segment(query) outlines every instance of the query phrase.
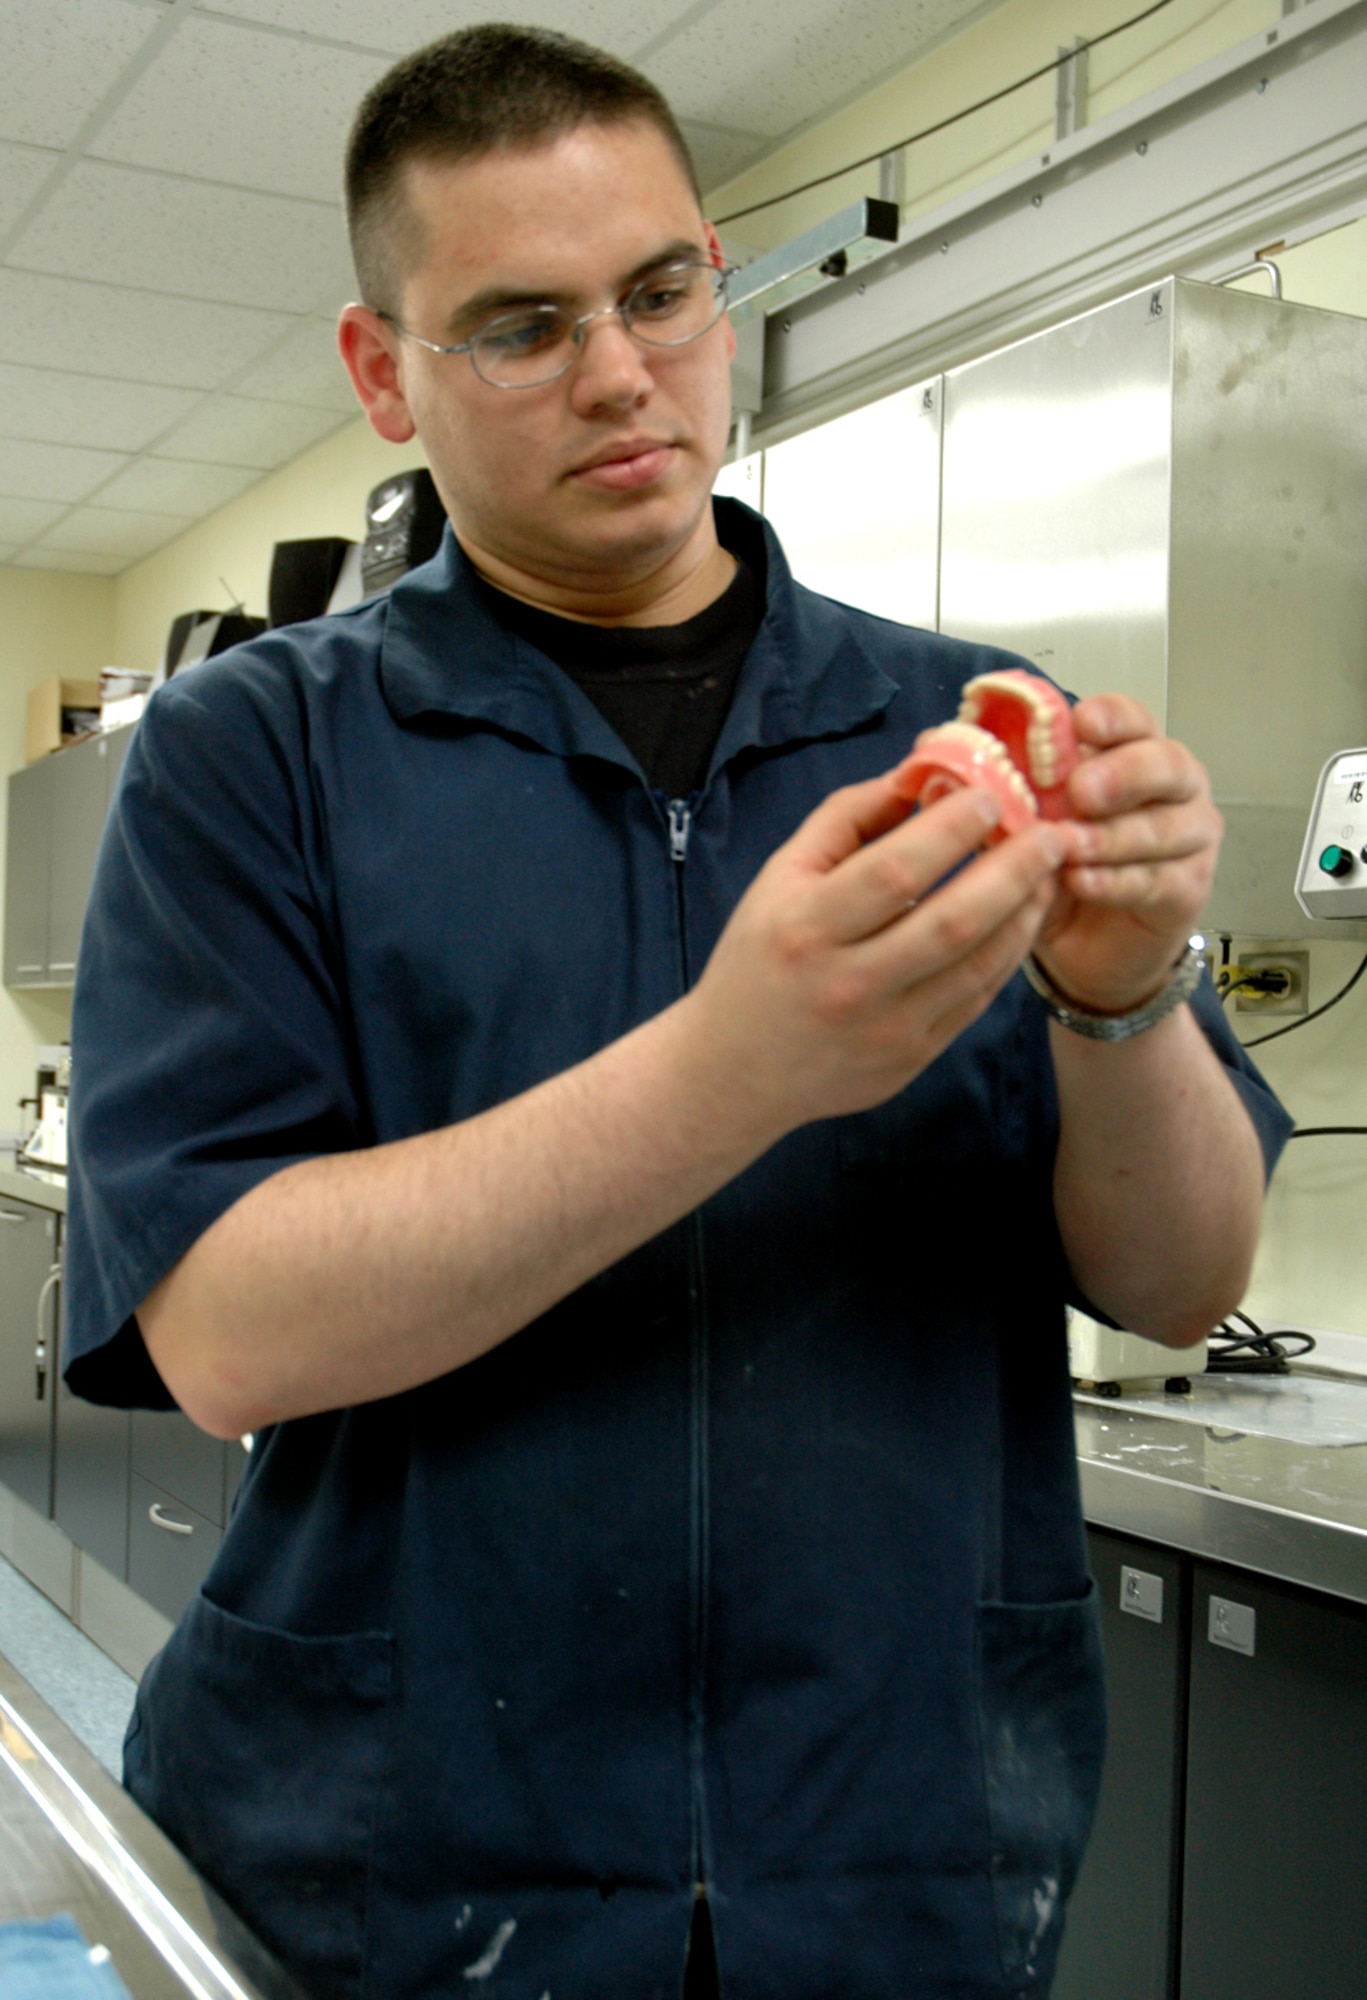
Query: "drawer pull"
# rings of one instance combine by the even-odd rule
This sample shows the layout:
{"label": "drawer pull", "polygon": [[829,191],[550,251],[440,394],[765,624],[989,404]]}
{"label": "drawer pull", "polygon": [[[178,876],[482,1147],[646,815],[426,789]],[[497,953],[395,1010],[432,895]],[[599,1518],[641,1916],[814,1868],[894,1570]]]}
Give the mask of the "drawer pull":
{"label": "drawer pull", "polygon": [[160,1502],[153,1502],[149,1507],[149,1518],[153,1525],[168,1532],[183,1536],[192,1536],[194,1532],[193,1524],[173,1519],[163,1515]]}

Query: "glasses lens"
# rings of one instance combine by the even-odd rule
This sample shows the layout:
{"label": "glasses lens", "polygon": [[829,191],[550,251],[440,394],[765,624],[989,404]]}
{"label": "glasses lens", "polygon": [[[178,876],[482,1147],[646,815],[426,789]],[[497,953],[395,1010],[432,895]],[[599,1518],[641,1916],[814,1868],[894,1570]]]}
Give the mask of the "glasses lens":
{"label": "glasses lens", "polygon": [[681,264],[663,268],[634,288],[622,305],[622,314],[635,338],[652,345],[669,346],[684,344],[700,337],[718,321],[725,305],[726,273],[711,265]]}
{"label": "glasses lens", "polygon": [[553,379],[566,370],[575,356],[575,319],[560,309],[549,305],[502,314],[493,319],[471,342],[471,358],[479,375],[494,386],[530,386]]}

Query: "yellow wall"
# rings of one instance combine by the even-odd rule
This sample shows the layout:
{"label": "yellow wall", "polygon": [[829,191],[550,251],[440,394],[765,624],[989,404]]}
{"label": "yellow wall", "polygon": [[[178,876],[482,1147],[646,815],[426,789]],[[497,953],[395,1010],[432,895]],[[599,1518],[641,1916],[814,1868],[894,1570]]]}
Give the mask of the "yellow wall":
{"label": "yellow wall", "polygon": [[359,541],[364,533],[364,501],[370,490],[393,473],[426,463],[417,442],[402,447],[385,444],[359,416],[357,421],[327,439],[114,580],[114,657],[125,666],[147,668],[160,662],[172,618],[194,608],[223,609],[229,602],[223,579],[254,615],[265,615],[271,555],[276,541],[335,535]]}
{"label": "yellow wall", "polygon": [[[55,673],[70,678],[94,678],[112,658],[114,587],[111,579],[0,566],[0,768],[7,772],[24,766],[27,690]],[[69,1038],[69,994],[15,993],[0,986],[0,1132],[12,1132],[20,1126],[17,1099],[34,1091],[36,1047]],[[5,869],[5,825],[0,815],[0,882]]]}

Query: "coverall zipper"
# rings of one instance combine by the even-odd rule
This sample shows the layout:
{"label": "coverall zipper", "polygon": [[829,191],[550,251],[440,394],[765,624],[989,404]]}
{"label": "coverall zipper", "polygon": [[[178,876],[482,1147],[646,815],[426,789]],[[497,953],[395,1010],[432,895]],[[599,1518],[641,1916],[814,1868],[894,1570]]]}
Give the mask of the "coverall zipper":
{"label": "coverall zipper", "polygon": [[[704,1252],[700,1217],[695,1211],[687,1220],[691,1384],[690,1449],[690,1640],[688,1711],[692,1829],[692,1866],[695,1897],[704,1895],[711,1875],[705,1775],[705,1689],[709,1540],[708,1422],[707,1417],[708,1370]],[[674,864],[681,990],[687,992],[692,982],[687,940],[683,866],[687,859],[697,794],[663,800],[670,856]]]}

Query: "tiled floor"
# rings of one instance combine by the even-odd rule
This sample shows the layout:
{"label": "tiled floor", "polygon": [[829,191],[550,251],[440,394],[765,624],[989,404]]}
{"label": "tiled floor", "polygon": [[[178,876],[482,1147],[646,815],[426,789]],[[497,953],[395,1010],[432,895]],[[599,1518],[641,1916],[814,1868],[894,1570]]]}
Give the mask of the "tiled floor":
{"label": "tiled floor", "polygon": [[56,1714],[83,1741],[117,1780],[122,1776],[121,1745],[135,1693],[135,1683],[12,1566],[0,1558],[0,1651]]}

